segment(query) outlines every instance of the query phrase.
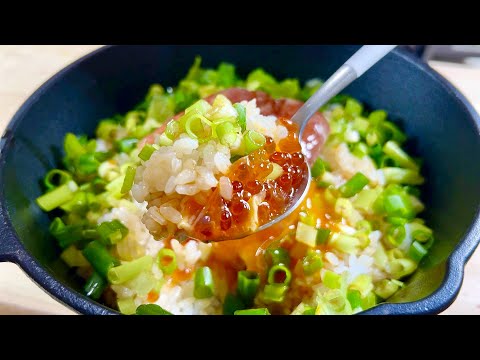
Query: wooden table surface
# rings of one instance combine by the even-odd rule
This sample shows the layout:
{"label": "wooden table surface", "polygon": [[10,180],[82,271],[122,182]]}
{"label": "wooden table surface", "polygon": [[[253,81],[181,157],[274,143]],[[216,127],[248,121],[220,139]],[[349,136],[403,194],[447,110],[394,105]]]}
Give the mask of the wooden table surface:
{"label": "wooden table surface", "polygon": [[[60,69],[87,53],[99,47],[99,45],[4,45],[0,47],[0,134],[15,112],[33,91]],[[56,301],[30,280],[16,265],[8,263],[0,263],[0,314],[74,314],[71,310]],[[464,283],[461,291],[456,301],[444,314],[480,314],[480,257],[480,250],[473,255],[466,268]],[[465,66],[436,62],[431,62],[432,66],[460,89],[480,113],[480,69],[470,68]]]}

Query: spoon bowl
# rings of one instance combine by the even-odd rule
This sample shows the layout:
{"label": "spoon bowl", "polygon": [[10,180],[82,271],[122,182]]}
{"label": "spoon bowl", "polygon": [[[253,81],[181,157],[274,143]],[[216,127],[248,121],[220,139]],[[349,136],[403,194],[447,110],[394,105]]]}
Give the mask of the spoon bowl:
{"label": "spoon bowl", "polygon": [[[206,237],[203,241],[214,241],[235,240],[242,239],[254,233],[260,232],[280,222],[285,219],[290,215],[301,205],[307,194],[311,183],[311,171],[310,166],[313,160],[311,153],[312,148],[317,147],[319,143],[314,135],[305,139],[303,135],[312,116],[325,104],[385,56],[397,46],[395,45],[366,45],[361,48],[352,56],[302,105],[292,117],[291,121],[295,123],[299,126],[299,136],[302,152],[306,155],[308,171],[305,173],[301,183],[295,191],[295,194],[285,211],[280,215],[272,219],[268,222],[250,231],[212,237],[210,236]],[[200,213],[196,221],[201,218],[205,208]],[[201,241],[191,234],[187,234],[191,237]]]}

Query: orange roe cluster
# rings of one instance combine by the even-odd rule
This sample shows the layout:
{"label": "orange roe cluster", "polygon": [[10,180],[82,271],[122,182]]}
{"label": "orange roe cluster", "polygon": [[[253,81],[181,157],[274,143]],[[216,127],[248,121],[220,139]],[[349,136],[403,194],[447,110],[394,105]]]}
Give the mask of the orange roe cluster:
{"label": "orange roe cluster", "polygon": [[[208,203],[194,225],[194,232],[201,240],[218,239],[227,240],[245,234],[252,230],[252,197],[260,193],[264,194],[263,200],[258,204],[257,213],[258,220],[254,225],[258,227],[283,214],[289,207],[304,178],[309,175],[305,157],[300,151],[301,147],[298,141],[296,125],[285,119],[279,119],[280,123],[288,129],[288,136],[276,144],[271,137],[266,137],[265,145],[232,165],[227,175],[232,182],[233,192],[232,198],[228,200],[221,197],[218,190],[214,192]],[[283,171],[282,175],[275,179],[266,179],[273,172],[274,163],[282,167]]]}

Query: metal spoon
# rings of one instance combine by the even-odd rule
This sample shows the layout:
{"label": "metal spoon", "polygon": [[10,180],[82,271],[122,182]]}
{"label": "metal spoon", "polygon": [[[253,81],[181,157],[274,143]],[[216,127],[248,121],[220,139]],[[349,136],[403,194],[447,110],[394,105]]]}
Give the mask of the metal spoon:
{"label": "metal spoon", "polygon": [[[303,133],[310,118],[324,105],[331,99],[364,73],[398,45],[365,45],[351,57],[323,84],[293,116],[291,120],[299,125],[299,139],[303,139]],[[304,178],[297,190],[289,208],[281,215],[275,218],[269,222],[248,233],[236,234],[236,236],[227,238],[230,240],[240,239],[257,232],[262,231],[280,222],[285,219],[290,215],[301,205],[307,194],[311,184],[310,167],[308,167],[308,174]],[[211,241],[217,241],[228,240],[224,238],[208,239]],[[302,147],[305,151],[307,144],[302,141]]]}

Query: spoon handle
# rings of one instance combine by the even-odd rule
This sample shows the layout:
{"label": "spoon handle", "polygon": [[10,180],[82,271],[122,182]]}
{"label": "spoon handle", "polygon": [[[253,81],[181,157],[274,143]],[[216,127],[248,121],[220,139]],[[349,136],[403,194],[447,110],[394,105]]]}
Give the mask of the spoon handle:
{"label": "spoon handle", "polygon": [[300,126],[299,137],[302,138],[303,132],[308,121],[319,108],[327,103],[327,102],[360,76],[398,45],[364,45],[351,57],[321,86],[293,116],[291,120]]}

